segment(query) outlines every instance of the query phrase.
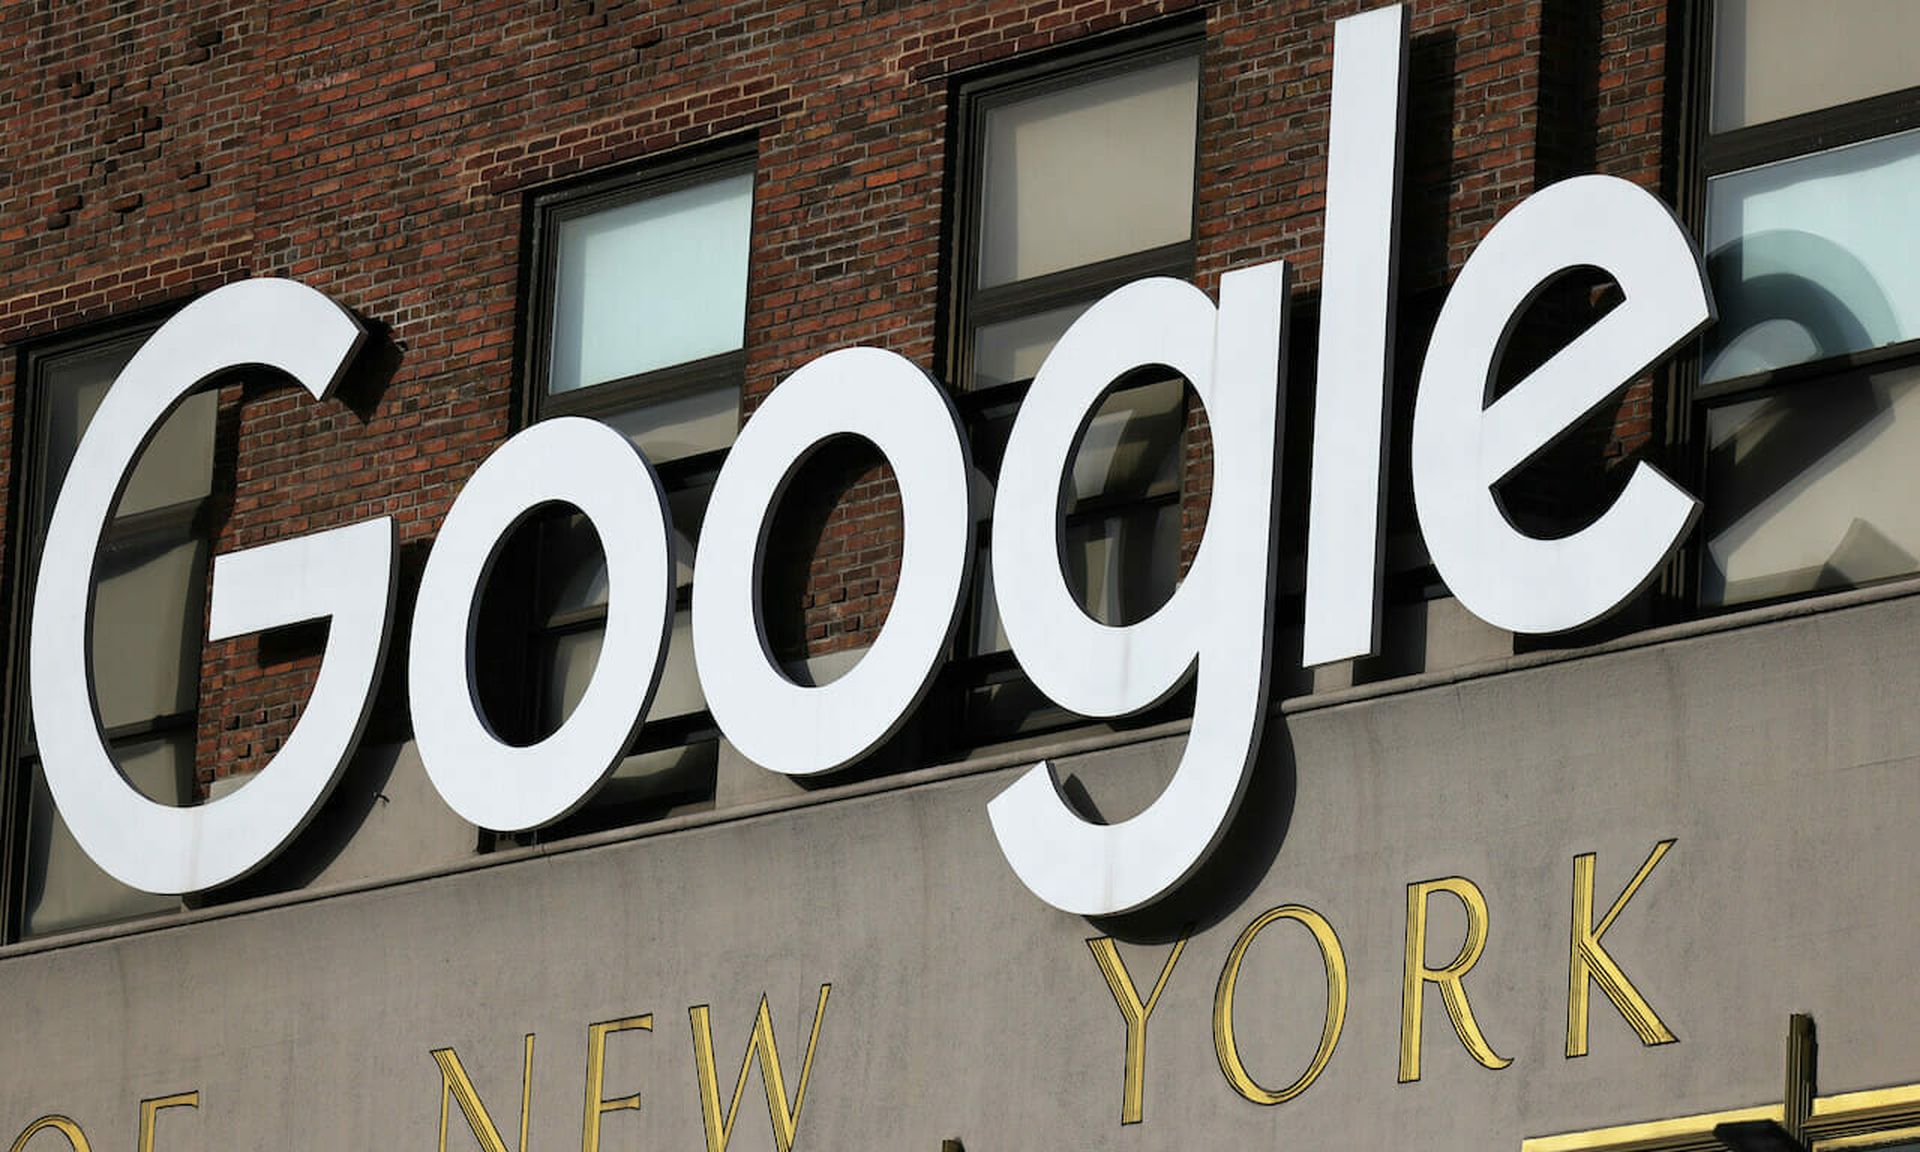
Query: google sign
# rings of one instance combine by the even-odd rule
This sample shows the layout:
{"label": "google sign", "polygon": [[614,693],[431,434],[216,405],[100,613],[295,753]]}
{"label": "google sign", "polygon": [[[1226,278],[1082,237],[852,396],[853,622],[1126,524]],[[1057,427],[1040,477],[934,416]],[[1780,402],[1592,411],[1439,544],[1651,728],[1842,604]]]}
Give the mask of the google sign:
{"label": "google sign", "polygon": [[[1045,359],[1011,431],[994,498],[993,584],[1010,647],[1038,690],[1066,709],[1104,719],[1144,710],[1195,678],[1194,721],[1178,770],[1154,804],[1118,824],[1088,823],[1064,802],[1041,762],[988,804],[988,817],[1012,870],[1041,899],[1072,914],[1103,915],[1149,906],[1203,864],[1239,805],[1267,715],[1290,270],[1282,260],[1225,273],[1216,303],[1192,285],[1161,278],[1129,283],[1088,308]],[[973,546],[969,448],[947,393],[912,363],[884,349],[857,347],[825,352],[778,385],[745,425],[716,483],[698,544],[694,653],[711,712],[730,743],[764,769],[794,777],[833,772],[869,754],[902,724],[931,685],[958,619]],[[283,747],[245,788],[193,808],[154,803],[121,777],[102,735],[91,681],[91,613],[101,539],[141,450],[176,404],[211,377],[245,365],[281,370],[324,401],[365,339],[357,320],[316,290],[284,279],[229,284],[189,304],[148,339],[110,389],[77,449],[47,532],[31,621],[30,690],[47,783],[76,840],[108,874],[146,892],[187,894],[256,870],[297,835],[327,796],[361,737],[394,621],[396,527],[378,518],[217,557],[208,632],[215,641],[305,621],[329,620],[328,642],[309,702]],[[1553,633],[1587,625],[1619,607],[1648,582],[1691,527],[1699,502],[1644,462],[1598,520],[1566,538],[1531,538],[1504,518],[1491,489],[1609,395],[1713,320],[1699,253],[1663,203],[1624,180],[1586,175],[1535,192],[1495,225],[1467,262],[1443,307],[1420,376],[1410,452],[1418,518],[1437,571],[1467,609],[1514,633]],[[456,497],[426,563],[407,652],[411,716],[421,758],[441,796],[467,821],[500,831],[539,827],[578,808],[616,765],[642,726],[663,665],[674,605],[670,513],[653,466],[629,440],[598,422],[568,417],[533,425],[501,444]],[[1407,36],[1405,9],[1389,6],[1336,25],[1305,623],[1306,664],[1363,656],[1378,648],[1382,484]],[[1097,623],[1076,602],[1060,566],[1063,479],[1079,437],[1112,383],[1150,364],[1181,373],[1210,415],[1216,479],[1206,532],[1185,581],[1159,611],[1126,627]],[[770,658],[756,585],[771,516],[797,466],[818,443],[842,434],[871,440],[898,477],[905,539],[893,609],[869,651],[847,675],[819,687],[793,683]],[[604,646],[584,698],[550,737],[522,748],[490,728],[473,690],[473,622],[492,559],[509,530],[535,508],[555,502],[576,506],[593,524],[606,554],[609,600]],[[1522,382],[1490,403],[1490,382],[1513,319],[1560,272],[1591,265],[1614,277],[1624,301]]]}

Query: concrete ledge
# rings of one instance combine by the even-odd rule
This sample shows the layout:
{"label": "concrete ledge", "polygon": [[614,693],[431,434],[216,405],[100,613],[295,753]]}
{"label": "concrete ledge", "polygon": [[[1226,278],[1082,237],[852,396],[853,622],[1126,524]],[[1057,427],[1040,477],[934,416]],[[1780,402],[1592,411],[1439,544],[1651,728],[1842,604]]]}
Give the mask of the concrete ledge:
{"label": "concrete ledge", "polygon": [[1920,575],[1871,586],[1738,611],[1648,629],[1597,644],[1573,648],[1531,652],[1360,685],[1327,690],[1284,700],[1279,707],[1283,714],[1296,714],[1562,663],[1838,611],[1858,606],[1920,595]]}

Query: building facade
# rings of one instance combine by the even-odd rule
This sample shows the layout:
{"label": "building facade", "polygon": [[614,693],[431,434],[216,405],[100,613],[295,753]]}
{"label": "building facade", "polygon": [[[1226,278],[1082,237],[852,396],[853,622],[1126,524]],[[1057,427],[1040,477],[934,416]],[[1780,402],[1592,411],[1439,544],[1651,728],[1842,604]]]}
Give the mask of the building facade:
{"label": "building facade", "polygon": [[[291,1147],[665,1148],[1392,1147],[1664,1150],[1920,1147],[1920,1012],[1901,965],[1919,947],[1910,828],[1920,808],[1920,521],[1911,453],[1920,309],[1903,176],[1920,165],[1920,74],[1903,45],[1920,20],[1903,0],[1820,8],[1781,0],[1420,0],[1386,11],[1304,0],[657,3],[29,3],[0,10],[15,65],[0,75],[0,402],[8,622],[0,867],[0,1135],[15,1151]],[[1264,726],[1232,821],[1170,891],[1109,916],[1051,907],[1010,867],[988,805],[1043,760],[1082,819],[1116,826],[1152,808],[1183,774],[1209,658],[1105,717],[1057,704],[996,587],[996,491],[1044,363],[1096,301],[1151,277],[1190,282],[1226,315],[1229,276],[1285,261],[1287,273],[1265,600],[1223,630],[1257,649]],[[1716,320],[1650,363],[1635,361],[1546,446],[1489,480],[1504,521],[1530,540],[1577,538],[1656,469],[1700,501],[1684,537],[1617,612],[1578,630],[1507,632],[1471,610],[1416,498],[1416,410],[1467,261],[1531,195],[1596,172],[1652,194],[1694,239]],[[215,557],[386,518],[393,546],[372,686],[338,778],[270,860],[214,885],[149,893],[109,875],[48,784],[73,733],[48,723],[36,669],[61,495],[93,481],[85,435],[136,353],[217,292],[261,277],[295,281],[346,310],[359,343],[323,397],[254,362],[212,373],[155,426],[107,507],[83,613],[93,733],[127,785],[157,804],[209,811],[258,787],[321,704],[320,678],[353,629],[298,613],[268,630],[221,627]],[[827,732],[748,756],[693,641],[701,588],[739,585],[771,666],[801,688],[846,682],[879,647],[918,545],[900,477],[924,462],[856,435],[830,437],[779,480],[747,569],[696,573],[703,521],[754,413],[826,352],[860,345],[902,357],[899,412],[922,384],[965,436],[965,575],[926,683],[896,684],[901,714],[815,776],[765,766],[833,743]],[[427,734],[420,636],[445,607],[428,569],[461,496],[509,439],[572,417],[610,426],[642,453],[667,517],[667,618],[654,685],[606,676],[624,634],[614,521],[552,499],[511,518],[475,563],[464,692],[490,740],[535,750],[610,695],[647,702],[604,780],[554,818],[492,828],[455,810]],[[1194,369],[1144,360],[1101,386],[1058,485],[1057,572],[1086,618],[1127,629],[1169,611],[1233,500]],[[1381,493],[1332,491],[1333,516],[1381,514],[1372,651],[1305,667],[1325,413],[1355,377],[1355,344],[1380,356]],[[1563,352],[1633,304],[1600,256],[1529,291],[1499,339],[1485,403],[1567,374]],[[1348,325],[1335,214],[1372,191],[1380,307]],[[1391,28],[1376,68],[1335,61],[1336,29]],[[1329,153],[1348,141],[1381,160],[1347,183]],[[346,581],[380,604],[377,565]],[[1384,120],[1342,134],[1348,106]]]}

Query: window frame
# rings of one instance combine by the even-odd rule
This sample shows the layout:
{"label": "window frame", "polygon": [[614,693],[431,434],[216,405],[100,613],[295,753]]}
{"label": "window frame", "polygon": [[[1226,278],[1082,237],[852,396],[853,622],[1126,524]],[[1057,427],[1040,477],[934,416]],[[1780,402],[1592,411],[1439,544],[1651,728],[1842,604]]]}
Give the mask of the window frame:
{"label": "window frame", "polygon": [[[1204,20],[1188,15],[1107,34],[957,77],[950,90],[950,154],[941,289],[945,301],[936,338],[936,364],[969,438],[974,441],[990,413],[1011,406],[1016,413],[1031,385],[1031,379],[973,386],[976,337],[982,327],[1082,302],[1091,303],[1128,282],[1158,274],[1191,282],[1197,267],[1201,198],[1201,152],[1206,114],[1205,81],[1207,42]],[[985,215],[986,132],[991,113],[1000,108],[1188,57],[1201,75],[1195,98],[1195,148],[1187,239],[985,288],[978,287],[980,241]],[[939,695],[953,711],[947,725],[949,741],[962,749],[1019,740],[1094,722],[1063,710],[1029,727],[972,734],[970,699],[979,690],[1007,685],[1031,685],[1011,651],[976,652],[973,640],[981,625],[979,563],[992,545],[992,509],[976,509],[975,568],[940,678]],[[1179,461],[1174,492],[1136,498],[1101,495],[1073,505],[1061,517],[1066,528],[1123,512],[1183,503],[1193,394],[1188,386],[1188,413],[1175,448]],[[1147,712],[1109,722],[1129,725],[1157,723],[1186,706],[1190,693],[1183,691]]]}
{"label": "window frame", "polygon": [[[548,389],[559,255],[558,228],[564,222],[726,178],[750,175],[759,194],[758,140],[748,136],[627,164],[528,191],[523,202],[523,268],[518,325],[520,344],[512,432],[561,415],[605,420],[672,401],[731,388],[743,409],[747,359],[745,320],[750,318],[753,286],[751,240],[747,273],[748,305],[739,349],[551,394]],[[605,605],[566,612],[541,621],[536,608],[544,575],[536,557],[522,571],[513,575],[518,612],[514,655],[525,674],[515,700],[520,723],[546,727],[544,696],[553,672],[554,641],[593,630],[607,618]],[[625,755],[629,757],[719,740],[720,732],[709,710],[679,716],[647,719]],[[513,837],[482,832],[482,850],[510,842],[543,842],[647,818],[622,805],[616,810],[596,809],[591,798],[575,815],[542,829]],[[662,463],[650,461],[668,495],[713,483],[732,444]],[[675,592],[675,619],[690,610],[691,584]]]}
{"label": "window frame", "polygon": [[[1920,82],[1911,88],[1721,133],[1702,128],[1694,226],[1697,235],[1705,235],[1708,184],[1712,179],[1763,166],[1878,139],[1920,126]],[[1697,385],[1693,397],[1696,402],[1717,401],[1862,368],[1884,366],[1920,352],[1920,337],[1915,339]],[[1701,113],[1710,116],[1710,90]],[[1710,26],[1707,33],[1710,54],[1713,32]]]}
{"label": "window frame", "polygon": [[[14,456],[7,507],[9,518],[6,659],[0,732],[0,856],[0,943],[26,940],[26,890],[31,877],[29,850],[32,830],[33,768],[40,758],[33,732],[27,668],[30,617],[48,520],[58,497],[41,481],[52,454],[50,375],[62,360],[126,345],[133,354],[179,309],[178,301],[56,333],[20,346],[15,353]],[[203,631],[211,593],[214,513],[223,493],[219,472],[218,409],[208,495],[110,519],[102,537],[100,556],[162,536],[176,543],[196,538],[206,546],[199,609]],[[110,749],[149,738],[190,735],[188,772],[197,772],[197,732],[202,684],[196,671],[192,707],[100,729]],[[98,922],[103,926],[167,914],[157,912]],[[47,936],[85,929],[56,929]],[[205,390],[218,393],[219,382]]]}
{"label": "window frame", "polygon": [[954,87],[949,138],[954,144],[949,193],[948,241],[944,251],[948,304],[942,318],[941,377],[956,399],[990,407],[1024,394],[1026,383],[1015,382],[984,388],[971,387],[974,336],[980,326],[1091,299],[1132,280],[1151,275],[1168,275],[1190,280],[1195,269],[1200,215],[1199,146],[1205,119],[1204,82],[1196,98],[1194,188],[1187,240],[982,289],[978,285],[978,252],[984,213],[983,178],[987,120],[997,108],[1189,56],[1205,71],[1205,25],[1191,19],[1177,19],[1022,59],[1011,66],[961,78]]}
{"label": "window frame", "polygon": [[547,390],[559,246],[553,238],[560,223],[734,175],[753,174],[757,193],[757,141],[750,139],[691,150],[667,159],[626,165],[531,191],[525,202],[526,261],[520,322],[523,351],[520,359],[515,431],[556,415],[604,416],[745,380],[745,332],[740,349],[589,385],[553,397]]}
{"label": "window frame", "polygon": [[[1698,244],[1705,245],[1710,180],[1754,168],[1878,139],[1920,126],[1920,78],[1910,87],[1718,133],[1712,131],[1712,103],[1719,0],[1687,0],[1679,14],[1685,51],[1680,65],[1690,79],[1683,87],[1677,147],[1682,154],[1680,215]],[[1695,341],[1693,354],[1672,370],[1677,402],[1671,411],[1685,449],[1695,491],[1705,494],[1711,450],[1707,429],[1710,410],[1785,392],[1819,379],[1839,380],[1873,371],[1920,365],[1920,336],[1909,340],[1704,383],[1704,341]],[[1708,617],[1844,590],[1831,588],[1783,593],[1712,605],[1701,600],[1710,557],[1704,517],[1691,536],[1688,555],[1682,560],[1684,589],[1677,589],[1697,617]]]}

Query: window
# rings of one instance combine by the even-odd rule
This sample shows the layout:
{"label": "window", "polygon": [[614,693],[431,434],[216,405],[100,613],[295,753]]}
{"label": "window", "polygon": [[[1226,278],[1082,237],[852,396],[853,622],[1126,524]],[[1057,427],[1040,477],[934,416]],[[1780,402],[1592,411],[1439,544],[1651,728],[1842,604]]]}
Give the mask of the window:
{"label": "window", "polygon": [[[155,801],[181,806],[198,799],[194,760],[200,656],[206,604],[217,392],[193,394],[172,413],[143,453],[106,533],[94,589],[93,654],[96,714],[121,770],[134,785]],[[25,690],[17,692],[12,787],[16,881],[7,885],[16,902],[9,927],[18,936],[36,935],[179,908],[179,899],[136,892],[107,877],[82,851],[55,810],[38,762]],[[24,619],[42,539],[69,462],[92,415],[117,375],[152,330],[150,326],[101,339],[42,348],[22,357],[24,482],[16,493],[15,523],[22,525],[16,609]],[[24,649],[16,651],[16,667],[24,667]]]}
{"label": "window", "polygon": [[1920,72],[1904,43],[1913,8],[1903,0],[1859,0],[1843,5],[1809,5],[1790,0],[1721,0],[1712,7],[1710,107],[1701,158],[1705,182],[1703,243],[1720,318],[1703,341],[1696,427],[1703,431],[1706,516],[1699,599],[1708,607],[1732,606],[1903,575],[1920,570],[1920,508],[1907,498],[1912,457],[1920,448],[1920,273],[1911,257],[1920,235],[1908,203],[1920,164]]}
{"label": "window", "polygon": [[[978,516],[990,515],[992,481],[1015,415],[1035,373],[1058,338],[1087,307],[1114,288],[1147,275],[1192,276],[1200,39],[1186,28],[963,85],[958,93],[959,179],[948,277],[953,300],[944,366],[969,430],[979,482]],[[1140,619],[1166,601],[1179,577],[1186,442],[1197,407],[1180,377],[1147,373],[1117,383],[1090,423],[1071,468],[1063,549],[1065,573],[1091,615],[1112,624]],[[991,525],[983,520],[972,596],[953,673],[960,682],[962,742],[971,744],[1070,723],[1073,718],[1044,701],[1021,676],[1000,630],[991,587]]]}
{"label": "window", "polygon": [[[563,833],[630,821],[713,797],[718,743],[693,664],[690,609],[695,543],[708,495],[740,422],[753,173],[751,152],[734,152],[538,194],[531,203],[532,294],[527,311],[526,422],[570,414],[600,419],[629,437],[647,454],[667,490],[675,538],[677,602],[666,667],[642,731],[630,754],[582,811],[556,830]],[[575,509],[555,508],[533,518],[504,550],[500,586],[516,602],[510,610],[483,611],[482,660],[500,674],[489,679],[487,711],[504,735],[530,742],[557,728],[581,697],[596,664],[607,611],[604,557],[593,529]]]}

